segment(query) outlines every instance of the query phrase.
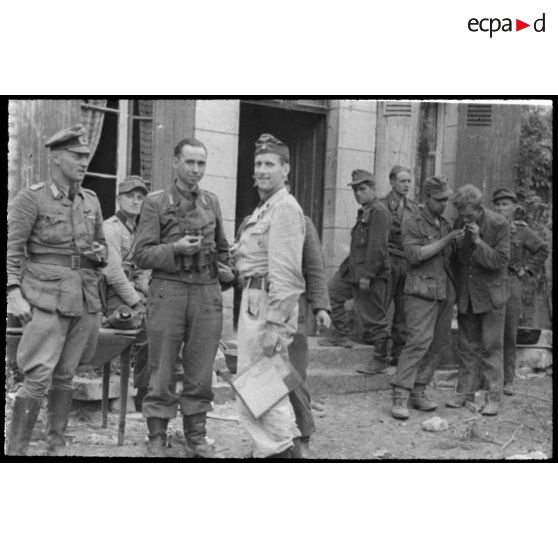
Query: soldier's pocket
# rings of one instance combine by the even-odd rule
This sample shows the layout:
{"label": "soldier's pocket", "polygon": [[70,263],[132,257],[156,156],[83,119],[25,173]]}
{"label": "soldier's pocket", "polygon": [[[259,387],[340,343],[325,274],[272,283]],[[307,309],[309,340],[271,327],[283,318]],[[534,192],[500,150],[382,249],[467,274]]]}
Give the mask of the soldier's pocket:
{"label": "soldier's pocket", "polygon": [[61,289],[60,288],[62,276],[62,271],[54,270],[46,264],[31,264],[25,267],[21,284],[21,288],[24,296],[31,305],[46,311],[53,312],[57,311]]}
{"label": "soldier's pocket", "polygon": [[60,244],[67,243],[71,238],[73,228],[69,220],[69,216],[64,213],[51,212],[51,213],[40,215],[37,225],[39,237],[44,242],[50,244]]}
{"label": "soldier's pocket", "polygon": [[417,296],[429,300],[436,300],[438,297],[438,292],[437,282],[435,277],[412,274],[407,273],[404,289],[404,294]]}
{"label": "soldier's pocket", "polygon": [[494,308],[499,308],[507,302],[508,298],[508,291],[507,284],[503,283],[499,283],[488,286],[488,291],[491,302]]}

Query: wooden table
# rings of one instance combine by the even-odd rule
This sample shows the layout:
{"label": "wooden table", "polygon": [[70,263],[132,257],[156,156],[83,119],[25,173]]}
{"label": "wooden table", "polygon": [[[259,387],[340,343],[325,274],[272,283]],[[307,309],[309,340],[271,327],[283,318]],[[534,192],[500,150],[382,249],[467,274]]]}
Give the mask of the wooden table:
{"label": "wooden table", "polygon": [[[96,350],[92,360],[86,364],[102,368],[102,429],[107,427],[109,391],[109,385],[111,369],[111,363],[114,358],[120,357],[120,410],[117,445],[121,446],[124,442],[129,378],[130,374],[130,352],[138,334],[138,330],[121,330],[109,328],[101,328]],[[16,360],[16,352],[22,333],[22,328],[9,327],[6,329],[7,351],[8,360]]]}

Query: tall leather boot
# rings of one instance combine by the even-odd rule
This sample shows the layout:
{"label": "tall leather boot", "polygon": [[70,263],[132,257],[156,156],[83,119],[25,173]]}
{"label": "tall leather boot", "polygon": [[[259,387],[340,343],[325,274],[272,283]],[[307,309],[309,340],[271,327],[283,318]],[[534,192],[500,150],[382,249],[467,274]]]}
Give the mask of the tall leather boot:
{"label": "tall leather boot", "polygon": [[65,445],[65,441],[64,434],[67,427],[72,404],[73,390],[62,390],[50,389],[47,395],[47,455],[56,455]]}
{"label": "tall leather boot", "polygon": [[38,415],[41,405],[41,400],[32,398],[16,397],[14,404],[12,418],[9,430],[9,435],[6,454],[10,455],[25,456]]}
{"label": "tall leather boot", "polygon": [[392,406],[391,413],[394,418],[402,420],[405,420],[409,418],[408,402],[409,398],[409,390],[405,388],[397,386],[393,386],[392,391]]}
{"label": "tall leather boot", "polygon": [[147,420],[148,433],[147,454],[150,457],[165,457],[165,451],[167,439],[167,430],[169,419],[165,419],[157,417],[148,417]]}
{"label": "tall leather boot", "polygon": [[388,349],[388,338],[375,342],[373,355],[367,369],[358,369],[357,372],[364,374],[373,375],[387,373],[389,364]]}
{"label": "tall leather boot", "polygon": [[206,413],[198,413],[193,415],[183,415],[183,420],[184,436],[186,440],[186,457],[193,458],[193,457],[210,458],[215,457],[215,452],[211,445],[208,443],[206,427]]}
{"label": "tall leather boot", "polygon": [[423,411],[428,412],[432,411],[436,409],[438,405],[434,401],[430,400],[426,394],[426,386],[422,384],[416,384],[413,389],[409,401],[413,408]]}

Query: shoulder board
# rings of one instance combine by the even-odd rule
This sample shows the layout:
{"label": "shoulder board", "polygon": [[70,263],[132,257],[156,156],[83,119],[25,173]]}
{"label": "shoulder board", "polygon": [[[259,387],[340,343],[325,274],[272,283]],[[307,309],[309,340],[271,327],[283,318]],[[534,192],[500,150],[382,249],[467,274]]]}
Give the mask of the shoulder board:
{"label": "shoulder board", "polygon": [[82,190],[92,196],[97,197],[97,194],[92,190],[86,188],[82,188]]}
{"label": "shoulder board", "polygon": [[407,197],[407,201],[411,203],[413,205],[420,207],[420,204],[416,201],[412,199],[408,198]]}
{"label": "shoulder board", "polygon": [[148,194],[148,197],[152,197],[153,196],[158,195],[164,192],[164,189],[161,189],[153,191]]}
{"label": "shoulder board", "polygon": [[527,227],[528,226],[526,222],[522,220],[515,220],[514,223],[516,225]]}
{"label": "shoulder board", "polygon": [[44,187],[45,183],[44,182],[42,183],[35,184],[30,186],[30,189],[33,191],[35,191],[43,187]]}
{"label": "shoulder board", "polygon": [[110,223],[118,223],[119,221],[118,216],[117,218],[115,214],[104,221],[105,224]]}

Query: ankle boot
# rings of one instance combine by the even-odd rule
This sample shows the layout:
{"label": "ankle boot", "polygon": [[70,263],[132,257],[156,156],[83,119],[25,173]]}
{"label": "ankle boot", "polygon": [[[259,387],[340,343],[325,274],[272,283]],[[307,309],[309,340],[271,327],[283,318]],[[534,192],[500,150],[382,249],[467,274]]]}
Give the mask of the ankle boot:
{"label": "ankle boot", "polygon": [[445,404],[446,407],[455,408],[459,408],[465,406],[466,402],[474,403],[474,394],[463,394],[457,393],[454,397],[446,401]]}
{"label": "ankle boot", "polygon": [[388,369],[389,363],[388,351],[387,350],[388,340],[386,339],[375,342],[374,350],[371,361],[366,369],[357,369],[357,372],[364,374],[373,375],[386,373]]}
{"label": "ankle boot", "polygon": [[409,396],[409,390],[401,387],[394,386],[392,390],[392,406],[391,413],[393,417],[397,419],[404,420],[409,418],[408,402]]}
{"label": "ankle boot", "polygon": [[192,457],[211,458],[215,456],[214,448],[208,443],[206,427],[206,413],[199,413],[192,415],[183,415],[183,420],[184,436],[186,440],[186,449],[187,457]]}
{"label": "ankle boot", "polygon": [[266,459],[286,459],[288,460],[297,459],[294,445],[291,446],[281,452],[267,456]]}
{"label": "ankle boot", "polygon": [[409,402],[413,408],[426,412],[432,411],[436,409],[438,405],[433,401],[428,398],[425,391],[426,386],[421,384],[416,384],[413,389],[410,398]]}
{"label": "ankle boot", "polygon": [[500,391],[491,391],[487,393],[487,401],[481,412],[484,416],[495,416],[498,414],[500,402]]}
{"label": "ankle boot", "polygon": [[11,455],[22,456],[26,455],[27,450],[31,437],[39,412],[41,405],[41,400],[21,397],[16,397],[14,404],[12,418],[9,429],[9,436],[6,454]]}
{"label": "ankle boot", "polygon": [[50,389],[47,395],[47,455],[56,455],[61,448],[65,446],[65,440],[64,436],[68,423],[72,402],[73,394],[73,390],[62,390]]}
{"label": "ankle boot", "polygon": [[167,439],[167,435],[166,433],[169,419],[165,419],[157,417],[149,417],[147,420],[148,433],[147,452],[148,456],[155,457],[165,457],[165,452]]}

